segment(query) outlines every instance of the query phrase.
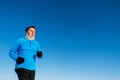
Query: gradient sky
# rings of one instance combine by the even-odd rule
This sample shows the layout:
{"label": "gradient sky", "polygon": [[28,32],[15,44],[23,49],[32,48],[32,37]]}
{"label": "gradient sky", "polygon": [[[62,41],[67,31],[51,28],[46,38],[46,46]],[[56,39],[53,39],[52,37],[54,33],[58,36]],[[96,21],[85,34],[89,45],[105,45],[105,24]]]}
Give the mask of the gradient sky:
{"label": "gradient sky", "polygon": [[0,38],[0,73],[0,80],[17,80],[17,76],[14,70],[15,62],[10,58],[8,53],[11,46],[15,43],[18,38],[24,37],[24,30],[27,26],[32,25],[36,26],[37,30],[36,39],[40,44],[43,52],[43,59],[37,59],[36,64],[36,80],[120,80],[120,24],[120,0],[12,0],[6,1],[8,0],[0,1]]}

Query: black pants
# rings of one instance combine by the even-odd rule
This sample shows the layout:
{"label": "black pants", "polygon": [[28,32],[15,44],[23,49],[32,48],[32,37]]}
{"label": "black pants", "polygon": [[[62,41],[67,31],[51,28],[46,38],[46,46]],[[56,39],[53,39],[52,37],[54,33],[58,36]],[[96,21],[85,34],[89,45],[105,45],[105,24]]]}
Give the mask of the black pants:
{"label": "black pants", "polygon": [[17,69],[15,69],[15,71],[17,74],[19,80],[34,80],[35,76],[35,70],[29,70],[21,68]]}

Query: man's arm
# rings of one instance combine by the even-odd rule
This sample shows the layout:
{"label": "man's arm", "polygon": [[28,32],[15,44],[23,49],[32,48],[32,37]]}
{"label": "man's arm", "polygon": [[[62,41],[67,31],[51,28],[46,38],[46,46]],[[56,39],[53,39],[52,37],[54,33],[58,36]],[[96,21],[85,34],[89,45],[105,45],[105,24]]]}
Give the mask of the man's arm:
{"label": "man's arm", "polygon": [[11,48],[9,52],[9,56],[14,60],[16,61],[18,57],[18,56],[17,52],[20,46],[20,41],[18,39],[17,41]]}

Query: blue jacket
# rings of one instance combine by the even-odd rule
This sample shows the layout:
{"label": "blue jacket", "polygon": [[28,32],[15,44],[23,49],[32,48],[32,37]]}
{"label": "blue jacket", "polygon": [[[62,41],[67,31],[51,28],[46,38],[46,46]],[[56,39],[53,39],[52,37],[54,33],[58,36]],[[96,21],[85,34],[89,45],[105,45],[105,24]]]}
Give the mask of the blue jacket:
{"label": "blue jacket", "polygon": [[16,61],[18,57],[20,57],[24,58],[24,62],[20,64],[17,64],[16,62],[16,68],[24,68],[30,70],[35,70],[35,66],[36,56],[37,51],[41,51],[40,46],[38,42],[34,40],[29,40],[25,38],[22,38],[18,39],[15,45],[14,44],[10,50],[9,54],[12,59]]}

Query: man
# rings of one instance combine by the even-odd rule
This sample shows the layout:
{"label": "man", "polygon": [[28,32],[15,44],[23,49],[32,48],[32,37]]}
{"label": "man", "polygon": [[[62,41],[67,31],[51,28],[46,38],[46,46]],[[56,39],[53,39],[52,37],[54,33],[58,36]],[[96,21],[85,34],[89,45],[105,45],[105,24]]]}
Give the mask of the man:
{"label": "man", "polygon": [[17,74],[19,80],[34,80],[35,78],[35,66],[36,56],[39,58],[43,57],[42,56],[42,51],[41,51],[39,43],[35,40],[35,34],[36,28],[34,26],[30,26],[26,28],[25,31],[26,34],[24,38],[21,38],[17,40],[15,45],[13,46],[12,47],[10,50],[9,54],[12,59],[16,61],[15,71]]}

